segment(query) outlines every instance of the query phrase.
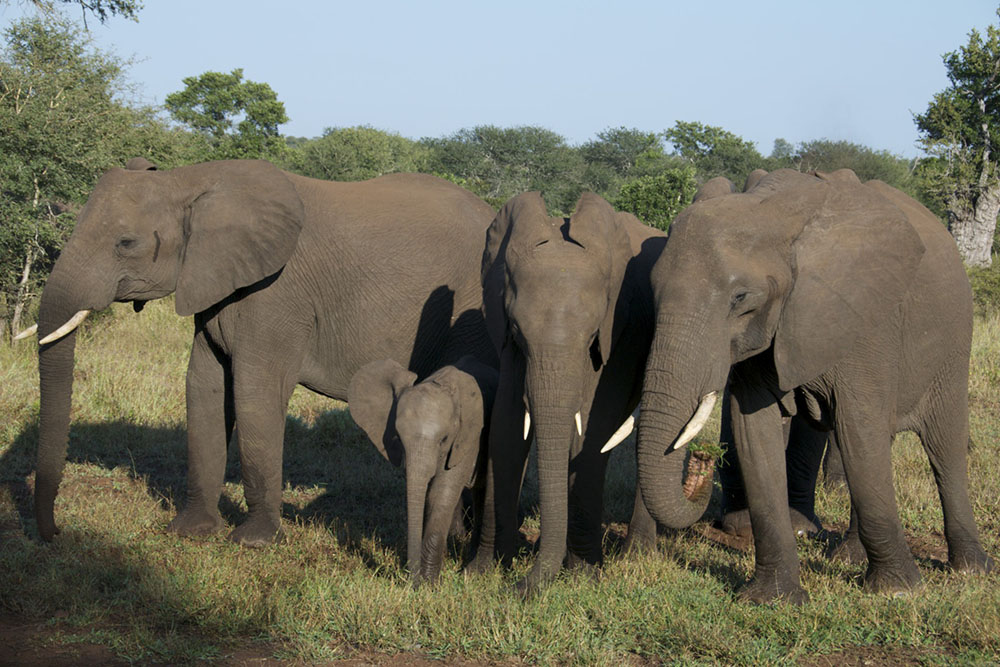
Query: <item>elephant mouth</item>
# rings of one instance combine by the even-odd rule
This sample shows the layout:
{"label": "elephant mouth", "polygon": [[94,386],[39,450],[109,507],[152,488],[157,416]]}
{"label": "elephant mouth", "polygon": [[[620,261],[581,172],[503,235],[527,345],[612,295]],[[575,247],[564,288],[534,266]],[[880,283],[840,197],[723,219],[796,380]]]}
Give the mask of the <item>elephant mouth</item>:
{"label": "elephant mouth", "polygon": [[704,452],[692,451],[687,466],[687,476],[684,481],[683,492],[688,499],[693,501],[705,491],[706,486],[710,487],[713,482],[715,458]]}

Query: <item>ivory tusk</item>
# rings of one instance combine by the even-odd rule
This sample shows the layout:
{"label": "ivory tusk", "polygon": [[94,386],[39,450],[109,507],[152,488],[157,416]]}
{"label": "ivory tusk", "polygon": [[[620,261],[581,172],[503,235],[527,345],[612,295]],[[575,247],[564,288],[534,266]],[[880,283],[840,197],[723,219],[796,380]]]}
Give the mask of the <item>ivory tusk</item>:
{"label": "ivory tusk", "polygon": [[49,344],[62,338],[70,333],[78,327],[89,314],[90,310],[80,310],[64,324],[60,327],[39,341],[39,345]]}
{"label": "ivory tusk", "polygon": [[673,448],[677,449],[687,444],[698,434],[708,420],[717,398],[718,392],[713,391],[703,397],[700,402],[694,414],[680,435]]}
{"label": "ivory tusk", "polygon": [[16,341],[22,340],[36,333],[37,329],[37,323],[28,328],[23,330],[15,336],[14,336],[13,340]]}
{"label": "ivory tusk", "polygon": [[627,438],[634,428],[635,423],[638,413],[638,407],[616,431],[602,448],[600,453],[607,453]]}
{"label": "ivory tusk", "polygon": [[531,420],[530,413],[526,409],[524,420],[523,439],[526,440],[528,439],[531,424]]}
{"label": "ivory tusk", "polygon": [[574,416],[576,428],[578,435],[582,436],[582,424],[581,413],[578,411]]}

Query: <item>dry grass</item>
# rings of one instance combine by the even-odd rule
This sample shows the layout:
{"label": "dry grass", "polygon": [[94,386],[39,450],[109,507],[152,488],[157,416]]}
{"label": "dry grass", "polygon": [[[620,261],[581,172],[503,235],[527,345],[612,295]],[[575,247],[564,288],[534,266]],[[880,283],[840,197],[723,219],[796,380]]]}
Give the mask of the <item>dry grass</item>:
{"label": "dry grass", "polygon": [[[66,475],[55,509],[62,532],[51,546],[37,541],[29,509],[38,409],[36,363],[31,345],[0,349],[0,407],[6,416],[0,435],[0,613],[59,620],[63,641],[99,641],[127,660],[175,663],[225,657],[237,646],[261,644],[279,657],[310,661],[333,659],[356,650],[500,661],[619,664],[624,660],[736,664],[787,663],[831,664],[852,658],[912,663],[1000,661],[1000,575],[962,577],[942,569],[941,515],[926,458],[914,437],[899,438],[893,452],[897,499],[926,585],[905,599],[866,595],[857,585],[864,568],[828,562],[822,542],[802,542],[803,582],[812,600],[800,608],[735,603],[732,591],[752,570],[752,557],[704,539],[697,529],[662,536],[654,554],[620,556],[616,534],[630,512],[635,463],[629,444],[614,453],[607,487],[608,559],[599,580],[569,572],[530,601],[512,595],[512,582],[531,565],[527,549],[511,571],[465,578],[454,553],[439,586],[412,591],[401,568],[405,547],[402,474],[379,456],[352,423],[342,404],[297,390],[286,426],[284,510],[288,542],[258,551],[234,547],[222,535],[200,540],[177,539],[163,531],[184,491],[184,377],[191,322],[175,317],[170,301],[151,303],[139,317],[123,307],[89,327],[79,340],[75,401]],[[970,473],[976,514],[987,551],[998,556],[1000,469],[996,456],[1000,425],[1000,317],[977,320],[971,389],[973,419]],[[819,490],[818,511],[831,525],[845,526],[849,509],[843,491]],[[230,524],[242,520],[245,510],[233,455],[221,508]]]}

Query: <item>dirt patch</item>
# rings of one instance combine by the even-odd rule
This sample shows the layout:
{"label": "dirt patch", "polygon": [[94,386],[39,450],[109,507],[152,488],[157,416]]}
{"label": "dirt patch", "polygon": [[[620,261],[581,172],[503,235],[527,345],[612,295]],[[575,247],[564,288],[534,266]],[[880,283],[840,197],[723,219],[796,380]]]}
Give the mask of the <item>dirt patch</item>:
{"label": "dirt patch", "polygon": [[826,667],[898,665],[924,665],[932,663],[944,663],[951,662],[956,656],[939,649],[932,649],[908,647],[856,646],[834,653],[802,660],[796,663],[803,667]]}

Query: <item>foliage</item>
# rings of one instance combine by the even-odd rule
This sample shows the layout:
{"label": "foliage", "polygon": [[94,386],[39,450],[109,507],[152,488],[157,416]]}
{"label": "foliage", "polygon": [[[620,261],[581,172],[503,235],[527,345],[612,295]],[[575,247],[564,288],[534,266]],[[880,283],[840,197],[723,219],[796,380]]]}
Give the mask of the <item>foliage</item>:
{"label": "foliage", "polygon": [[354,181],[365,180],[389,173],[412,172],[424,171],[427,149],[418,143],[394,133],[387,132],[366,126],[346,128],[327,128],[322,137],[296,143],[294,150],[299,153],[294,170],[306,176],[335,181]]}
{"label": "foliage", "polygon": [[816,171],[829,172],[844,168],[852,169],[862,182],[877,179],[911,194],[916,194],[915,185],[910,161],[885,150],[875,150],[866,146],[843,140],[839,141],[822,139],[801,143],[793,154],[777,158],[772,152],[772,159],[776,162],[771,168],[789,166],[803,172]]}
{"label": "foliage", "polygon": [[[865,593],[860,584],[867,566],[829,560],[823,539],[799,539],[803,586],[812,598],[801,606],[744,604],[735,599],[735,589],[752,574],[753,555],[709,540],[711,515],[690,530],[665,532],[650,553],[624,554],[620,548],[634,493],[635,460],[629,443],[611,452],[604,492],[606,536],[601,576],[570,570],[529,600],[512,593],[513,584],[533,564],[531,541],[538,531],[537,490],[529,468],[524,536],[511,568],[466,576],[460,571],[463,540],[452,541],[440,582],[413,591],[405,575],[405,489],[403,472],[385,462],[350,419],[343,405],[296,388],[285,427],[283,514],[286,542],[263,549],[239,548],[226,540],[226,532],[195,539],[179,538],[163,530],[185,495],[185,367],[190,344],[190,319],[175,317],[170,298],[152,302],[137,316],[127,304],[117,304],[103,326],[85,326],[77,341],[77,379],[66,469],[56,511],[62,532],[51,546],[38,542],[30,507],[31,472],[38,425],[36,346],[1,346],[0,457],[0,615],[21,625],[51,629],[40,655],[97,642],[134,664],[184,664],[210,660],[266,661],[275,657],[309,665],[353,657],[355,662],[600,665],[641,664],[996,664],[1000,658],[1000,596],[996,576],[957,575],[947,568],[940,509],[927,456],[913,436],[900,436],[891,450],[896,503],[925,584],[915,594],[895,598]],[[1000,466],[994,445],[1000,438],[1000,316],[976,319],[970,380],[971,434],[969,453],[970,494],[986,552],[1000,554]],[[247,519],[236,446],[230,448],[221,511],[231,527]],[[834,535],[844,530],[850,518],[847,492],[820,486],[816,510]],[[718,411],[707,427],[717,433]]]}
{"label": "foliage", "polygon": [[664,137],[671,143],[678,154],[687,160],[696,168],[699,181],[704,182],[718,176],[724,176],[734,183],[742,185],[753,170],[768,167],[764,157],[760,154],[753,143],[719,127],[710,126],[697,122],[676,121],[674,127],[664,131]]}
{"label": "foliage", "polygon": [[[33,5],[47,15],[52,17],[57,11],[57,6],[75,5],[79,7],[82,13],[85,25],[88,12],[97,18],[104,25],[111,16],[119,16],[134,21],[138,20],[137,15],[144,5],[138,0],[29,0]],[[0,0],[0,4],[9,4],[9,0]]]}
{"label": "foliage", "polygon": [[973,298],[977,312],[985,315],[1000,313],[1000,268],[994,263],[992,267],[982,268],[968,267],[968,273],[973,293]]}
{"label": "foliage", "polygon": [[691,203],[698,186],[694,168],[686,167],[667,169],[655,175],[642,176],[627,182],[622,186],[614,204],[618,210],[630,212],[649,225],[665,231],[679,212]]}
{"label": "foliage", "polygon": [[227,74],[209,71],[199,76],[183,78],[185,89],[167,95],[164,104],[171,116],[200,134],[207,143],[205,159],[270,159],[280,161],[287,147],[277,128],[288,121],[283,104],[268,84],[243,80],[243,70],[238,68]]}
{"label": "foliage", "polygon": [[949,225],[966,260],[977,265],[989,265],[992,240],[1000,205],[1000,154],[995,148],[1000,140],[1000,28],[990,25],[984,40],[976,29],[971,30],[967,45],[944,55],[943,60],[950,83],[949,87],[934,95],[925,113],[914,116],[924,149],[934,158],[923,172],[925,179],[923,190],[947,212]]}
{"label": "foliage", "polygon": [[4,330],[12,323],[17,326],[26,305],[73,227],[74,212],[82,203],[102,172],[136,155],[143,155],[154,161],[170,162],[182,156],[179,142],[150,109],[129,107],[117,100],[125,87],[124,73],[128,63],[93,48],[88,36],[60,17],[25,18],[12,24],[4,33],[4,46],[0,56],[0,176],[0,314]]}
{"label": "foliage", "polygon": [[461,130],[450,136],[438,139],[425,138],[421,142],[429,151],[428,168],[432,173],[446,174],[463,180],[471,190],[495,207],[499,207],[508,199],[523,192],[537,190],[541,192],[551,213],[569,214],[583,189],[582,178],[584,164],[579,152],[568,145],[563,137],[552,131],[536,126],[525,126],[502,128],[489,124]]}

